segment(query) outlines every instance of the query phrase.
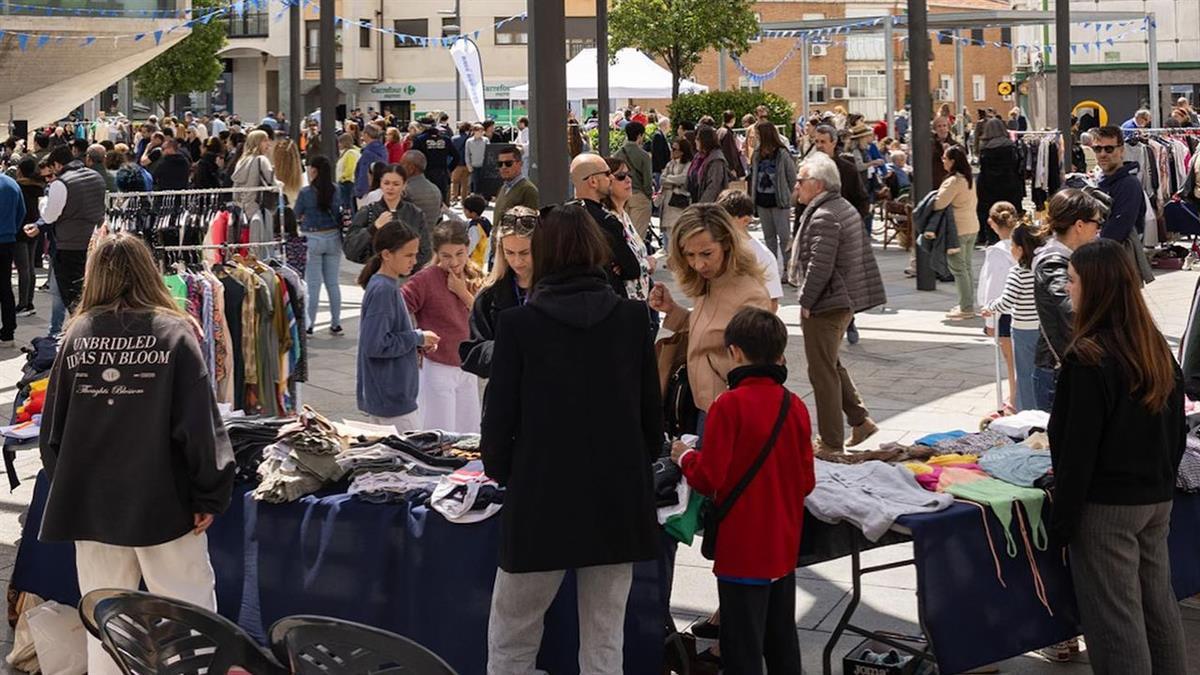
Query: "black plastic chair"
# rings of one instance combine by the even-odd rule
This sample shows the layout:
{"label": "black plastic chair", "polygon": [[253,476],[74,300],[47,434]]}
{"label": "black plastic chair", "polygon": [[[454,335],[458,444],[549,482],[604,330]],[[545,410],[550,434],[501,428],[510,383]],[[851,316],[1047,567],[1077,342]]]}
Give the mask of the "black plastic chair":
{"label": "black plastic chair", "polygon": [[279,661],[289,665],[295,675],[456,675],[454,670],[441,658],[423,646],[403,636],[358,623],[317,616],[292,616],[277,621],[271,628],[269,634],[272,650]]}
{"label": "black plastic chair", "polygon": [[82,622],[86,629],[101,640],[105,650],[113,657],[125,675],[190,675],[203,672],[212,675],[223,675],[236,666],[254,675],[280,675],[289,672],[234,623],[206,609],[187,603],[142,592],[114,589],[101,589],[90,593],[81,600],[79,610]]}

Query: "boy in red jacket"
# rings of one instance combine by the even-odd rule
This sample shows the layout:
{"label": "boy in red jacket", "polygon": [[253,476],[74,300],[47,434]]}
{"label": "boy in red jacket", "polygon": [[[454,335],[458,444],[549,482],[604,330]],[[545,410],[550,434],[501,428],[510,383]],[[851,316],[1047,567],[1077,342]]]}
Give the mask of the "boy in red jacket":
{"label": "boy in red jacket", "polygon": [[815,484],[810,418],[803,402],[783,386],[787,370],[782,364],[787,338],[786,328],[777,315],[748,306],[736,314],[725,329],[725,342],[736,367],[728,374],[729,390],[714,400],[706,420],[703,451],[692,450],[676,442],[671,454],[694,490],[713,498],[721,506],[762,452],[780,415],[784,396],[791,397],[779,433],[763,463],[721,522],[713,570],[718,579],[721,621],[719,642],[724,672],[733,675],[758,675],[765,657],[769,675],[800,675],[801,661],[795,619],[795,573],[804,513],[804,500]]}

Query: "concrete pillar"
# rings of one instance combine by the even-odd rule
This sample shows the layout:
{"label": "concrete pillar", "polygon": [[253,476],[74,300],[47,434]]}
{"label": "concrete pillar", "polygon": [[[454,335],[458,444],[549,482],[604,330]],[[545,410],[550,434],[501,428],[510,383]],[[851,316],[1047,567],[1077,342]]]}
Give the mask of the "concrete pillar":
{"label": "concrete pillar", "polygon": [[801,69],[802,91],[803,91],[801,108],[806,124],[810,113],[810,98],[809,91],[810,69],[810,60],[811,50],[808,33],[806,33],[800,38],[801,46]]}
{"label": "concrete pillar", "polygon": [[1147,16],[1147,33],[1149,74],[1148,78],[1149,88],[1150,109],[1152,118],[1150,126],[1156,128],[1162,126],[1161,103],[1163,98],[1160,85],[1155,15],[1150,12]]}
{"label": "concrete pillar", "polygon": [[[1057,125],[1062,134],[1063,144],[1062,165],[1069,168],[1073,139],[1070,133],[1071,99],[1071,80],[1070,73],[1071,63],[1070,40],[1070,2],[1057,2],[1055,9],[1055,31],[1056,35],[1054,49],[1055,55]],[[1153,33],[1148,35],[1153,43]],[[1155,68],[1152,62],[1151,69]]]}
{"label": "concrete pillar", "polygon": [[886,84],[886,102],[885,119],[889,136],[895,137],[894,114],[896,107],[895,54],[894,31],[894,17],[889,14],[886,18],[884,24],[884,37]]}
{"label": "concrete pillar", "polygon": [[[544,204],[563,202],[567,197],[569,173],[566,169],[569,158],[566,140],[566,75],[563,48],[565,40],[565,16],[563,3],[528,0],[529,27],[528,68],[530,76],[530,113],[532,154],[531,177],[539,189],[540,201]],[[606,62],[601,69],[606,70]]]}
{"label": "concrete pillar", "polygon": [[[912,95],[910,129],[911,141],[910,146],[913,159],[913,203],[917,202],[932,190],[932,159],[928,154],[931,143],[932,100],[930,94],[930,83],[929,68],[931,53],[928,31],[928,13],[926,0],[907,0],[909,39],[910,88]],[[918,290],[936,290],[936,276],[927,257],[919,246],[917,252],[917,274],[916,285]]]}

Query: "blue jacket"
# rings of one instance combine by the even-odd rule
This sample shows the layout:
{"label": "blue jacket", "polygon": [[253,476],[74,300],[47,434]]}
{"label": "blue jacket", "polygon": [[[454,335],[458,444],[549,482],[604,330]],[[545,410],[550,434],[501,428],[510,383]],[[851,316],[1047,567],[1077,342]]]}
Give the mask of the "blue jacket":
{"label": "blue jacket", "polygon": [[1144,220],[1146,212],[1146,203],[1142,184],[1138,177],[1139,168],[1137,162],[1125,162],[1123,166],[1113,174],[1104,176],[1099,183],[1099,188],[1112,199],[1110,212],[1101,229],[1100,237],[1123,243],[1128,239],[1131,231],[1136,227],[1139,232],[1144,228]]}
{"label": "blue jacket", "polygon": [[9,244],[15,242],[18,229],[22,227],[26,213],[23,194],[17,182],[6,174],[0,174],[0,244]]}
{"label": "blue jacket", "polygon": [[409,414],[416,410],[419,378],[418,359],[418,348],[423,342],[422,332],[414,330],[411,317],[400,292],[398,281],[377,272],[368,282],[362,299],[357,361],[357,405],[362,412],[378,417],[396,417]]}
{"label": "blue jacket", "polygon": [[334,188],[330,207],[328,211],[321,210],[318,205],[318,198],[315,188],[310,185],[302,188],[299,193],[294,208],[294,212],[300,224],[299,227],[302,232],[314,232],[338,229],[340,224],[339,214],[340,208],[338,189]]}
{"label": "blue jacket", "polygon": [[376,162],[388,163],[388,154],[386,146],[383,142],[377,140],[369,143],[363,147],[359,160],[356,167],[354,193],[356,197],[364,197],[370,190],[370,178],[369,171],[372,164]]}
{"label": "blue jacket", "polygon": [[452,144],[455,150],[456,156],[452,156],[448,161],[449,168],[452,170],[460,166],[465,166],[465,143],[472,136],[469,134],[458,134],[452,138]]}

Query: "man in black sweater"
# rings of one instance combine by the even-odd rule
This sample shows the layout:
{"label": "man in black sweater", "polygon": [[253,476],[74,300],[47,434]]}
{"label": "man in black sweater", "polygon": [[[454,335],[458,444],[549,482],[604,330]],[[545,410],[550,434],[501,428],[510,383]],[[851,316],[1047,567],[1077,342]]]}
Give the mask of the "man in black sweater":
{"label": "man in black sweater", "polygon": [[187,189],[190,177],[191,161],[181,148],[178,140],[173,138],[166,138],[163,144],[163,155],[152,172],[155,190],[180,190]]}
{"label": "man in black sweater", "polygon": [[625,238],[624,226],[619,218],[600,203],[611,191],[612,177],[606,161],[600,155],[589,153],[579,154],[571,163],[570,174],[576,196],[583,201],[589,213],[603,232],[612,252],[611,262],[605,271],[612,289],[622,298],[629,297],[625,281],[637,279],[641,272],[640,265]]}

